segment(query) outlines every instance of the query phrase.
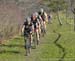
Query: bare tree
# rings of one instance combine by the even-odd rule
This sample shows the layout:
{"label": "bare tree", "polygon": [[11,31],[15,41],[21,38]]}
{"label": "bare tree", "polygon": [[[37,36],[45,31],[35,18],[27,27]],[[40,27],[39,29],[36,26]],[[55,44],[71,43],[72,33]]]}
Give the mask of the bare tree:
{"label": "bare tree", "polygon": [[71,10],[74,15],[74,32],[75,30],[75,11],[74,2],[75,0],[70,0],[71,6]]}

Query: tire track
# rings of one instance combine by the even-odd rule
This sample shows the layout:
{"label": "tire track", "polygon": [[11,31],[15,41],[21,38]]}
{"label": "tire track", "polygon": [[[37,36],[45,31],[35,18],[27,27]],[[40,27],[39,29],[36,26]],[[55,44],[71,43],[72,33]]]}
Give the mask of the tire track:
{"label": "tire track", "polygon": [[55,29],[53,32],[57,34],[58,36],[56,40],[54,42],[55,45],[62,50],[63,54],[62,55],[59,59],[58,61],[63,61],[64,58],[67,53],[66,54],[66,49],[60,44],[58,42],[61,37],[61,34],[56,32]]}

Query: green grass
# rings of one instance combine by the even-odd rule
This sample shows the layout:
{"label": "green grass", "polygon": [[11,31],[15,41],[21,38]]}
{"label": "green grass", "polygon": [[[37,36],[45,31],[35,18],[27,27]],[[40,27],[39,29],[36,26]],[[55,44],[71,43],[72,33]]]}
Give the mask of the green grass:
{"label": "green grass", "polygon": [[[64,16],[62,13],[63,16],[61,16],[62,18],[63,25],[61,26],[59,26],[59,23],[57,19],[53,19],[52,22],[52,24],[47,24],[47,31],[48,29],[47,33],[44,38],[42,37],[40,41],[40,45],[36,47],[38,48],[36,49],[32,49],[30,56],[26,57],[25,55],[25,51],[23,45],[24,47],[24,42],[23,37],[18,37],[11,40],[7,43],[6,42],[6,46],[2,46],[1,48],[2,52],[0,54],[0,61],[57,61],[61,58],[63,54],[62,49],[61,49],[57,46],[56,46],[54,42],[58,36],[57,34],[53,32],[55,29],[56,32],[61,34],[61,36],[59,40],[58,41],[58,42],[61,46],[65,48],[66,54],[64,58],[63,57],[63,61],[75,61],[75,46],[74,48],[75,44],[75,32],[73,30],[73,25],[72,25],[66,24],[66,19],[62,17],[64,17]],[[68,23],[72,23],[73,24],[73,21],[69,20],[68,19]]]}

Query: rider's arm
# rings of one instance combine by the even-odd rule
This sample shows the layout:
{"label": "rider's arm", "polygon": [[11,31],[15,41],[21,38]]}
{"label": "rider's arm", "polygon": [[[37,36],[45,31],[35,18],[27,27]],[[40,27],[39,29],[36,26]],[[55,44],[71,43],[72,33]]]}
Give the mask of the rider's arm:
{"label": "rider's arm", "polygon": [[34,32],[34,25],[32,23],[32,32]]}
{"label": "rider's arm", "polygon": [[25,21],[22,27],[22,31],[21,29],[22,35],[24,33],[25,23]]}
{"label": "rider's arm", "polygon": [[48,22],[48,16],[46,12],[44,13],[46,22]]}
{"label": "rider's arm", "polygon": [[38,27],[40,28],[40,19],[37,19],[38,23]]}
{"label": "rider's arm", "polygon": [[24,31],[25,25],[23,25],[22,30],[22,34]]}

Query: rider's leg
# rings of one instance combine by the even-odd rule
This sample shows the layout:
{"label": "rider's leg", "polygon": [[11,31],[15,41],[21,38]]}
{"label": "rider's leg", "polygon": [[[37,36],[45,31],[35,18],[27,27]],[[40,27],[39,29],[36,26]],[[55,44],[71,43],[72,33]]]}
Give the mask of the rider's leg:
{"label": "rider's leg", "polygon": [[26,52],[25,55],[28,56],[29,55],[28,50],[27,38],[26,37],[24,38],[25,44],[25,48]]}
{"label": "rider's leg", "polygon": [[36,32],[37,40],[37,46],[39,43],[39,30],[37,28]]}
{"label": "rider's leg", "polygon": [[44,21],[43,23],[45,32],[46,34],[46,22]]}
{"label": "rider's leg", "polygon": [[33,35],[31,33],[30,38],[30,46],[32,46],[33,40]]}
{"label": "rider's leg", "polygon": [[41,34],[43,31],[44,24],[43,21],[41,21]]}
{"label": "rider's leg", "polygon": [[39,32],[38,30],[39,34],[39,39],[41,35],[41,25],[39,25]]}

